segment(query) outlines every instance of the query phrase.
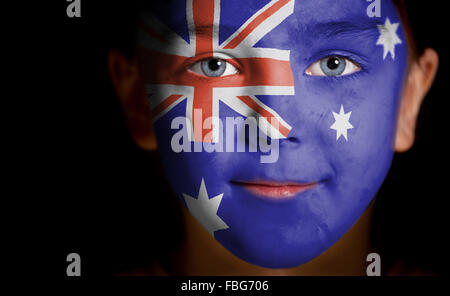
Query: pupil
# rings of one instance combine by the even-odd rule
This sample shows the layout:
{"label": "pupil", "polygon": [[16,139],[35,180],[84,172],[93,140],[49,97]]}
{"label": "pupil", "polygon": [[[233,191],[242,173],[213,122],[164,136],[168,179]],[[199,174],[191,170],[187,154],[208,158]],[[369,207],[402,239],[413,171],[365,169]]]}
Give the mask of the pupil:
{"label": "pupil", "polygon": [[330,58],[327,63],[327,67],[332,70],[334,70],[338,68],[340,63],[339,59],[332,57],[334,58]]}
{"label": "pupil", "polygon": [[208,67],[213,71],[217,71],[219,69],[222,64],[222,62],[220,60],[216,59],[211,59],[208,63]]}

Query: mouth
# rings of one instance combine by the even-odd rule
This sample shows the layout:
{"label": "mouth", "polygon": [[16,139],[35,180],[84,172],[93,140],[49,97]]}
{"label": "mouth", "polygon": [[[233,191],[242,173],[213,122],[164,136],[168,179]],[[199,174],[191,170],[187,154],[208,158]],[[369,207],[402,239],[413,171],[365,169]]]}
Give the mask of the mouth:
{"label": "mouth", "polygon": [[255,195],[267,198],[274,199],[286,199],[291,198],[300,193],[313,188],[317,186],[319,182],[305,183],[286,182],[270,181],[231,181],[235,184],[244,188]]}

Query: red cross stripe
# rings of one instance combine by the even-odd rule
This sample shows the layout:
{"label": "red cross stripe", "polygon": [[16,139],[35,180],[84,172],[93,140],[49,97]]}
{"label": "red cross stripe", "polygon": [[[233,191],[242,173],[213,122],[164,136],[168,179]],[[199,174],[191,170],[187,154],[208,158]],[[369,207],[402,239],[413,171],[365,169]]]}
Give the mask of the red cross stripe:
{"label": "red cross stripe", "polygon": [[[255,48],[255,44],[293,12],[294,0],[273,0],[248,19],[242,26],[220,45],[218,41],[220,8],[220,0],[188,0],[186,10],[190,43],[186,41],[155,18],[149,15],[143,15],[139,31],[140,47],[138,48],[143,78],[150,96],[153,119],[157,120],[182,101],[187,99],[186,116],[192,124],[190,139],[199,142],[218,142],[218,128],[213,120],[212,126],[206,127],[194,114],[194,110],[201,110],[203,119],[219,116],[219,100],[241,115],[257,117],[259,128],[271,138],[286,138],[291,128],[275,111],[260,101],[255,95],[294,95],[294,81],[289,59],[289,51],[270,48]],[[187,70],[189,66],[211,57],[220,57],[240,70],[238,74],[219,77],[206,77]]]}

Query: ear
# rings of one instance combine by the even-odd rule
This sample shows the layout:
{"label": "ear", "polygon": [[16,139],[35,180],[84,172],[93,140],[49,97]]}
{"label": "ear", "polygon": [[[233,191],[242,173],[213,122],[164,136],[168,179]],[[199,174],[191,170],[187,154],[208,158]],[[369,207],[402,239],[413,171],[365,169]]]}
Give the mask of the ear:
{"label": "ear", "polygon": [[414,142],[416,124],[421,104],[431,86],[437,71],[439,60],[438,55],[434,49],[427,48],[421,56],[411,64],[404,90],[399,112],[398,117],[395,142],[395,152],[403,152],[409,150],[412,146]]}
{"label": "ear", "polygon": [[140,76],[136,59],[129,59],[117,50],[111,50],[108,54],[108,67],[113,86],[122,108],[126,123],[136,144],[142,148],[148,150],[155,150],[157,146],[153,128],[150,107],[145,91],[144,85]]}

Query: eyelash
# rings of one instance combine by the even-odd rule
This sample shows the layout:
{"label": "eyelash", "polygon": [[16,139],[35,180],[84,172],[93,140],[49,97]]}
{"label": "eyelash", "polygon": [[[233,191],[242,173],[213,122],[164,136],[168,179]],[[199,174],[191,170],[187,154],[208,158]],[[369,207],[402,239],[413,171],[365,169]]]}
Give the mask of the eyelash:
{"label": "eyelash", "polygon": [[361,70],[358,71],[354,73],[348,75],[338,76],[316,76],[316,78],[321,78],[330,80],[333,82],[340,82],[343,80],[351,80],[358,79],[360,76],[365,74],[366,73],[361,66]]}
{"label": "eyelash", "polygon": [[237,71],[236,75],[242,74],[242,68],[240,64],[235,61],[233,57],[219,52],[216,52],[212,53],[207,53],[196,56],[185,63],[182,68],[187,72],[192,72],[195,76],[196,74],[199,78],[203,78],[210,79],[214,77],[205,77],[196,73],[191,71],[190,68],[194,66],[196,64],[201,62],[212,58],[216,58],[221,59],[235,67]]}
{"label": "eyelash", "polygon": [[[313,79],[326,79],[334,82],[338,82],[344,80],[350,79],[350,80],[359,78],[359,77],[368,73],[367,66],[365,59],[360,57],[353,54],[334,53],[323,54],[319,57],[315,58],[311,64],[324,58],[331,56],[338,56],[349,60],[357,64],[360,68],[360,70],[354,73],[348,75],[336,76],[311,76],[306,74],[306,68],[303,72],[303,75]],[[196,64],[213,57],[216,58],[223,59],[232,65],[236,68],[238,72],[236,75],[239,75],[243,73],[241,67],[233,58],[228,56],[221,53],[207,53],[195,57],[190,61],[186,63],[183,67],[185,71],[190,71],[189,68]],[[193,73],[201,78],[205,78],[203,76]],[[225,60],[224,57],[228,57]],[[206,78],[211,79],[211,77]]]}
{"label": "eyelash", "polygon": [[[307,68],[303,71],[303,75],[311,79],[325,79],[338,82],[343,80],[350,79],[354,79],[358,78],[362,75],[364,75],[369,72],[366,60],[365,58],[355,54],[346,52],[326,51],[327,52],[322,52],[311,59],[311,60],[308,64]],[[311,76],[306,74],[306,70],[309,66],[315,62],[325,58],[329,57],[332,56],[338,56],[350,60],[360,66],[360,70],[354,73],[348,75],[336,76]]]}

